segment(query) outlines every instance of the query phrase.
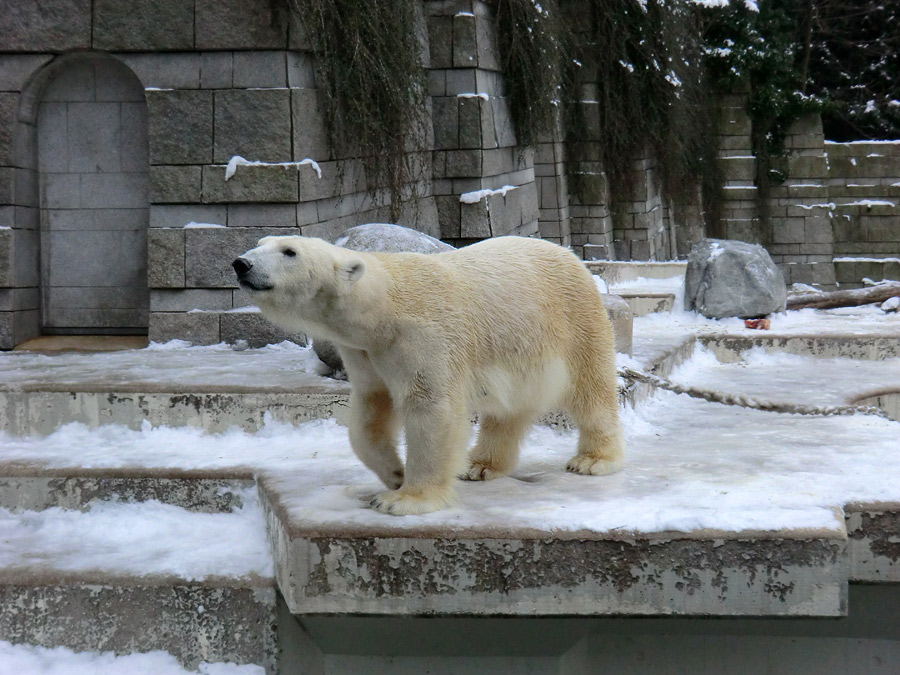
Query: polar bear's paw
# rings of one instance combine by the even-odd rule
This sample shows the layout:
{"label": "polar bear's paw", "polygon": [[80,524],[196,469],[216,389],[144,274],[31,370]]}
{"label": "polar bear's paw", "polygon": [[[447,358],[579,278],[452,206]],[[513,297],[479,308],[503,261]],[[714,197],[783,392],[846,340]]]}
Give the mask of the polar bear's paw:
{"label": "polar bear's paw", "polygon": [[622,469],[624,461],[620,459],[614,460],[605,459],[584,455],[576,455],[570,459],[567,465],[567,471],[584,475],[604,475],[614,473]]}
{"label": "polar bear's paw", "polygon": [[458,477],[459,479],[473,481],[485,481],[500,477],[504,474],[485,464],[476,461],[471,463],[468,469]]}
{"label": "polar bear's paw", "polygon": [[393,515],[412,515],[429,513],[448,507],[452,502],[452,495],[449,491],[437,489],[412,491],[401,488],[376,495],[369,504],[373,509],[382,513]]}

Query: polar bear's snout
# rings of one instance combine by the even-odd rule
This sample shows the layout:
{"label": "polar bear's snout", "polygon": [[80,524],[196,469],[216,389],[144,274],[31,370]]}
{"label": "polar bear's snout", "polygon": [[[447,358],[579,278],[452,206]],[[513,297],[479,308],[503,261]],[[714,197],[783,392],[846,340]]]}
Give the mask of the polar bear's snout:
{"label": "polar bear's snout", "polygon": [[237,276],[239,284],[243,288],[256,291],[271,289],[271,285],[265,277],[267,275],[261,275],[250,260],[244,257],[239,257],[233,261],[232,266]]}
{"label": "polar bear's snout", "polygon": [[239,279],[245,277],[252,267],[252,263],[244,258],[239,257],[233,261],[232,266],[237,274]]}

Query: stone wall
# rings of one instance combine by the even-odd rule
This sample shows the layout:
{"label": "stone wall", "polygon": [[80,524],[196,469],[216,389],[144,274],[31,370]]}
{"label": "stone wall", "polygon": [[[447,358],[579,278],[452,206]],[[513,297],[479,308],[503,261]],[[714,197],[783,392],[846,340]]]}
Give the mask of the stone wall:
{"label": "stone wall", "polygon": [[[48,162],[39,163],[42,121],[39,111],[54,78],[64,78],[75,91],[86,84],[78,79],[87,62],[129,71],[143,89],[142,109],[147,120],[146,140],[120,133],[135,153],[125,159],[144,163],[146,205],[139,228],[146,251],[133,268],[145,268],[150,297],[143,309],[151,340],[182,338],[204,343],[248,337],[255,341],[285,338],[252,313],[237,311],[250,302],[235,285],[229,261],[267,234],[300,234],[331,239],[352,225],[389,220],[389,195],[367,190],[359,160],[336,156],[328,141],[315,80],[314,57],[295,22],[274,12],[269,0],[184,1],[178,0],[49,0],[41,3],[12,3],[0,19],[0,186],[0,348],[8,348],[52,328],[42,296],[67,259],[48,259],[41,249],[54,221],[54,188]],[[538,206],[532,152],[518,148],[504,95],[488,4],[470,1],[423,1],[423,40],[428,42],[430,110],[433,122],[428,141],[434,151],[410,157],[415,177],[398,222],[457,244],[505,234],[538,234]],[[316,164],[288,166],[242,166],[226,181],[226,164],[234,156],[276,165],[312,159]],[[73,243],[69,262],[92,257],[83,236]],[[75,326],[89,333],[126,329],[105,318],[101,325]],[[111,189],[100,195],[109,204],[118,195]],[[73,188],[77,204],[82,187]],[[488,190],[480,200],[470,197]]]}
{"label": "stone wall", "polygon": [[775,174],[767,199],[760,200],[756,184],[757,160],[752,154],[750,142],[751,122],[746,113],[747,94],[737,93],[723,98],[720,132],[720,157],[726,178],[724,220],[723,225],[727,238],[764,244],[780,266],[788,283],[814,284],[825,288],[862,286],[864,280],[900,279],[900,203],[900,142],[869,142],[835,143],[824,140],[820,118],[814,115],[803,118],[791,127],[785,141],[786,156],[773,160]]}

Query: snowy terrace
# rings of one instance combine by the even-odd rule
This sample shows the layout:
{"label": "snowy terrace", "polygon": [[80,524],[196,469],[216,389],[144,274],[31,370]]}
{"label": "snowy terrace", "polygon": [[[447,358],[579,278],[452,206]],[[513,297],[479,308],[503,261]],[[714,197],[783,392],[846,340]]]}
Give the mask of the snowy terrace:
{"label": "snowy terrace", "polygon": [[[710,321],[679,310],[677,278],[613,282],[612,292],[668,297],[676,311],[635,317],[633,355],[619,355],[620,364],[663,374],[680,383],[792,403],[827,405],[861,401],[882,405],[895,419],[867,415],[821,418],[735,408],[641,388],[624,390],[622,411],[629,451],[626,470],[608,477],[576,477],[563,469],[577,442],[574,431],[537,425],[525,442],[519,467],[511,476],[486,483],[459,482],[456,507],[423,516],[391,517],[365,506],[381,486],[353,455],[343,426],[349,384],[316,375],[317,361],[309,349],[288,344],[238,351],[229,346],[193,347],[178,342],[106,354],[5,352],[0,358],[0,534],[0,577],[9,583],[41,584],[44,576],[76,583],[98,578],[141,579],[271,594],[276,585],[293,614],[602,615],[836,616],[845,613],[848,582],[900,582],[900,422],[896,421],[900,388],[900,317],[873,306],[829,311],[803,310],[773,317],[771,331],[749,331],[740,320]],[[219,660],[260,663],[258,659],[223,654]]]}

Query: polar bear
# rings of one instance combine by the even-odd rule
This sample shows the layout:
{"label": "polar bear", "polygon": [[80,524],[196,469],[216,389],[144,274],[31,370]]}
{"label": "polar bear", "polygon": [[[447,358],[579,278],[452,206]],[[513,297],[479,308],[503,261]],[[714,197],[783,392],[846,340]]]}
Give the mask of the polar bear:
{"label": "polar bear", "polygon": [[[333,342],[341,355],[352,386],[349,436],[355,453],[391,490],[375,496],[371,505],[379,511],[396,515],[428,513],[452,504],[454,479],[484,480],[508,474],[517,464],[520,442],[539,414],[558,407],[568,411],[580,431],[577,452],[566,467],[574,473],[600,475],[621,469],[625,446],[618,416],[613,332],[599,293],[588,270],[569,250],[543,240],[518,237],[495,237],[458,250],[428,255],[413,253],[364,253],[340,248],[319,239],[296,236],[270,236],[232,262],[240,283],[267,318],[282,328]],[[476,444],[465,462],[473,412],[481,419]],[[401,426],[405,427],[407,453],[405,469],[395,446]]]}

